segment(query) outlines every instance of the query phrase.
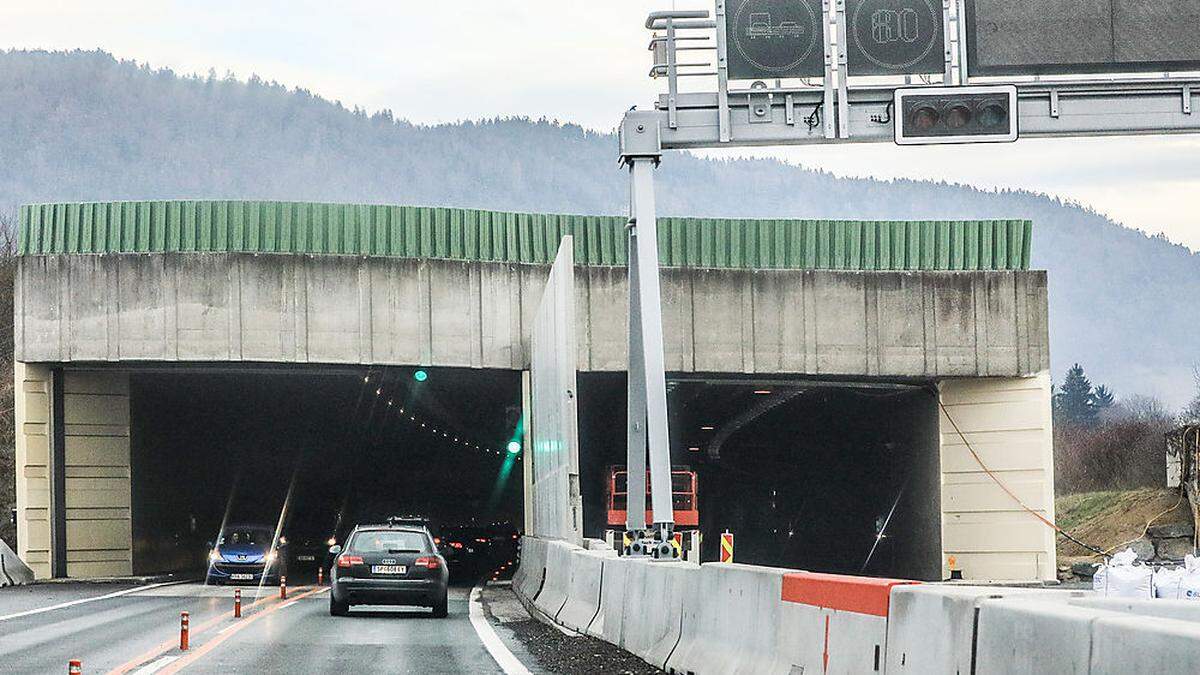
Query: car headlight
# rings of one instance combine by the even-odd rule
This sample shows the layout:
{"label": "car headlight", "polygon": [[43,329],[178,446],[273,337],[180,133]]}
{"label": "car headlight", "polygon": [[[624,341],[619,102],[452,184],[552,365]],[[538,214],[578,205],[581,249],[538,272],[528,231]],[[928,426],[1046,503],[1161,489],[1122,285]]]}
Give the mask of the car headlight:
{"label": "car headlight", "polygon": [[279,544],[282,545],[286,545],[287,543],[287,539],[284,535],[279,538]]}
{"label": "car headlight", "polygon": [[210,553],[208,557],[210,562],[215,562],[219,560],[221,556],[218,549],[213,549]]}
{"label": "car headlight", "polygon": [[335,537],[331,537],[327,540],[326,544],[329,546],[335,546],[337,542]]}

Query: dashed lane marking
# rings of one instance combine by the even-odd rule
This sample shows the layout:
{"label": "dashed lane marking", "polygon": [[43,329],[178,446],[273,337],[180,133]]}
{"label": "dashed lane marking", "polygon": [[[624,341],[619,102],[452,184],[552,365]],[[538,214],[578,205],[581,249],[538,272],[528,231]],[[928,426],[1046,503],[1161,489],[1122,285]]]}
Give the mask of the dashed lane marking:
{"label": "dashed lane marking", "polygon": [[[170,664],[162,671],[164,675],[171,675],[194,663],[241,630],[266,616],[270,615],[281,609],[285,605],[275,605],[266,608],[236,622],[226,631],[222,631],[196,649],[190,651],[178,660]],[[312,589],[299,594],[295,597],[296,601],[318,594],[321,589]]]}
{"label": "dashed lane marking", "polygon": [[143,667],[135,672],[134,675],[150,675],[157,672],[164,667],[179,658],[178,656],[165,656]]}

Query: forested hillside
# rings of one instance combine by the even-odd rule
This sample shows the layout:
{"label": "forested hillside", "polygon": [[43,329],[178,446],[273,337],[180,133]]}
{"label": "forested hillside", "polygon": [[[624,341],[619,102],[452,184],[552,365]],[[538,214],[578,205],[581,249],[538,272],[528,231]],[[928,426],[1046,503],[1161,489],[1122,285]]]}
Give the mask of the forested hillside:
{"label": "forested hillside", "polygon": [[[218,76],[188,77],[119,61],[102,52],[0,52],[0,209],[35,201],[141,198],[253,198],[381,202],[557,212],[618,213],[625,209],[625,184],[615,162],[616,138],[557,122],[509,119],[427,127],[405,123],[403,109],[372,114],[254,78],[248,83]],[[1051,348],[1057,380],[1072,362],[1084,364],[1092,378],[1123,394],[1136,392],[1160,396],[1177,407],[1191,395],[1193,362],[1200,361],[1200,342],[1194,339],[1200,283],[1200,257],[1182,247],[1127,229],[1085,208],[1024,191],[994,192],[932,182],[847,179],[765,160],[718,161],[678,155],[661,168],[660,209],[671,215],[862,218],[1031,218],[1035,223],[1034,264],[1051,272]]]}

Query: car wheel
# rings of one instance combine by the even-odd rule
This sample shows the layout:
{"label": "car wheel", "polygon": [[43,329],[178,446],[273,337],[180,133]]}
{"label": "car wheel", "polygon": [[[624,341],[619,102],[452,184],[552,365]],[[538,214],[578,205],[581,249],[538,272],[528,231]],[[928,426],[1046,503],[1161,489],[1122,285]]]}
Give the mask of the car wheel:
{"label": "car wheel", "polygon": [[344,602],[339,602],[331,596],[330,599],[330,616],[347,616],[349,611],[349,604]]}
{"label": "car wheel", "polygon": [[433,607],[433,616],[436,618],[444,618],[448,616],[448,599],[446,594],[443,594],[439,601],[436,602]]}

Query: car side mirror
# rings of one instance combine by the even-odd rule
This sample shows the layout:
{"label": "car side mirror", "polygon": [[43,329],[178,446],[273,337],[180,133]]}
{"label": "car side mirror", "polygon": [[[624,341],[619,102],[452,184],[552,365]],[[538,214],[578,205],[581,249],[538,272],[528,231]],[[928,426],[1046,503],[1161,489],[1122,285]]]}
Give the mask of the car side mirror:
{"label": "car side mirror", "polygon": [[333,555],[337,555],[342,551],[342,547],[339,545],[334,545],[329,548],[329,553]]}

